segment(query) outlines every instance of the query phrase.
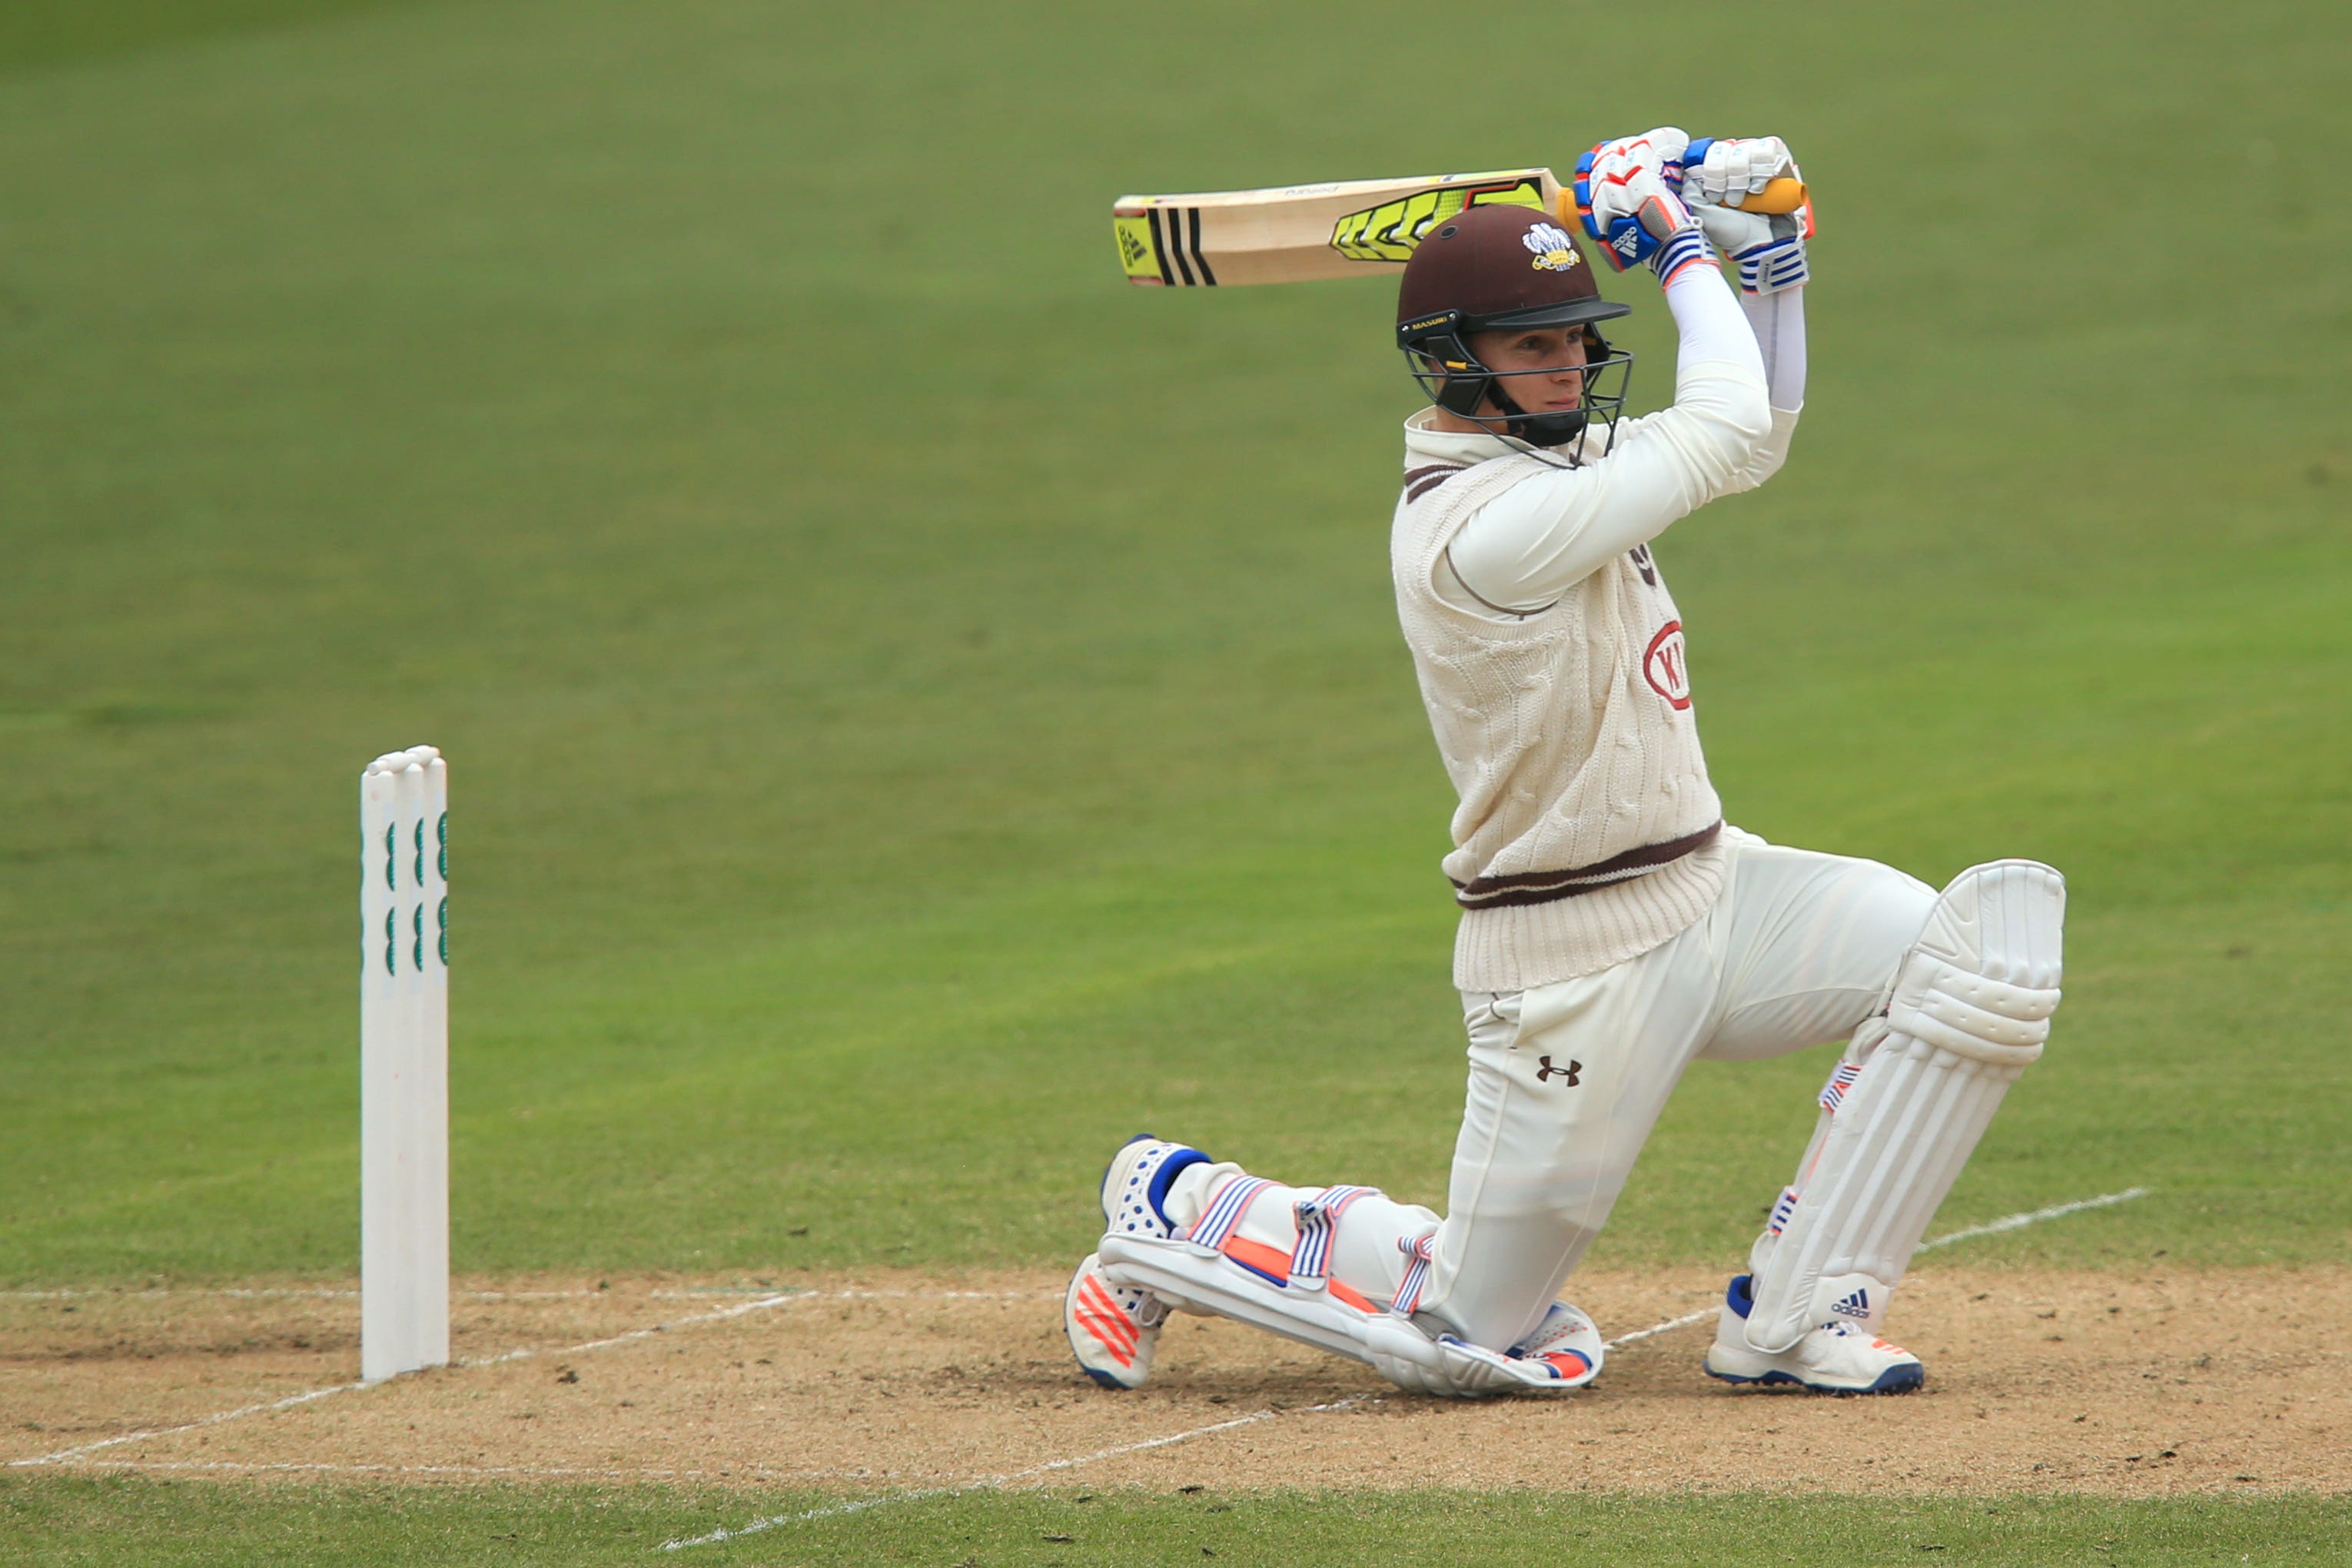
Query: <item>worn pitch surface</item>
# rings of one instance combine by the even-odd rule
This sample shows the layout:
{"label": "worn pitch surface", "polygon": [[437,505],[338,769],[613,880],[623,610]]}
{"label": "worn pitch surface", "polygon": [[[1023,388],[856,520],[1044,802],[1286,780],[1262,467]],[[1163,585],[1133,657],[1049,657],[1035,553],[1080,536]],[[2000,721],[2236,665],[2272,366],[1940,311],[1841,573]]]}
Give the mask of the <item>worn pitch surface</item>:
{"label": "worn pitch surface", "polygon": [[[1321,1473],[1365,1484],[1668,1490],[1793,1487],[1884,1492],[2086,1491],[2121,1496],[2352,1487],[2352,1270],[2080,1273],[1931,1268],[1906,1284],[1895,1331],[1931,1367],[1922,1395],[1843,1401],[1730,1389],[1699,1374],[1706,1324],[1624,1346],[1593,1388],[1565,1397],[1465,1405],[1399,1394],[1364,1369],[1219,1321],[1178,1318],[1163,1340],[1160,1373],[1146,1390],[1113,1395],[1079,1380],[1059,1336],[1059,1279],[1034,1272],[805,1279],[764,1293],[676,1279],[476,1280],[460,1287],[451,1368],[174,1432],[167,1428],[352,1380],[357,1372],[357,1299],[332,1292],[17,1294],[0,1300],[0,1448],[15,1465],[132,1433],[156,1433],[53,1461],[59,1466],[254,1479],[596,1479],[794,1484],[858,1493],[991,1483],[1257,1487]],[[1578,1295],[1615,1335],[1704,1306],[1716,1281],[1684,1270],[1586,1277]],[[1131,1447],[1227,1423],[1174,1444]]]}

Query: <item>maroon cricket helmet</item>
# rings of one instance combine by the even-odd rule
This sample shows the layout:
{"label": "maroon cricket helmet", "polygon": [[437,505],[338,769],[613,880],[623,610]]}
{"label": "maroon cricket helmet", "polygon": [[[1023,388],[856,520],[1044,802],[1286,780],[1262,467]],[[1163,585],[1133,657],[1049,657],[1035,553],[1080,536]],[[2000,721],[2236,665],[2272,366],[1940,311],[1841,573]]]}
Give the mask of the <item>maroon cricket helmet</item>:
{"label": "maroon cricket helmet", "polygon": [[[1580,461],[1583,436],[1593,418],[1612,426],[1622,408],[1632,356],[1612,351],[1595,323],[1629,314],[1631,307],[1601,299],[1593,274],[1568,228],[1541,209],[1501,203],[1467,208],[1426,234],[1407,262],[1398,298],[1397,340],[1417,378],[1438,407],[1539,447],[1576,445],[1570,461]],[[1486,331],[1580,326],[1586,341],[1583,406],[1570,413],[1538,416],[1524,413],[1505,390],[1510,375],[1544,372],[1497,373],[1478,360],[1466,342],[1471,334]],[[1489,401],[1502,412],[1499,417],[1479,412]]]}
{"label": "maroon cricket helmet", "polygon": [[1422,319],[1458,311],[1454,328],[1462,331],[1530,326],[1550,327],[1591,322],[1626,315],[1631,308],[1601,299],[1592,271],[1568,229],[1541,209],[1507,204],[1473,206],[1440,224],[1419,243],[1406,265],[1398,299],[1399,334]]}

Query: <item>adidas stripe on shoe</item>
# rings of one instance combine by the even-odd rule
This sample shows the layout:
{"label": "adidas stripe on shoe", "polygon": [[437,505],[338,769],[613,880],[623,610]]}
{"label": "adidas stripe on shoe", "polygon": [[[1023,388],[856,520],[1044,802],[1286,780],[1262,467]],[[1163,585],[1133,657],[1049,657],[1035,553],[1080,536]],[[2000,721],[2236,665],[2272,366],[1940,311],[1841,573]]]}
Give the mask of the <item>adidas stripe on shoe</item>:
{"label": "adidas stripe on shoe", "polygon": [[1082,1370],[1096,1383],[1107,1388],[1127,1389],[1141,1386],[1150,1376],[1157,1336],[1168,1312],[1164,1304],[1143,1290],[1114,1285],[1102,1277],[1099,1257],[1090,1254],[1076,1269],[1065,1294],[1065,1325],[1069,1342]]}

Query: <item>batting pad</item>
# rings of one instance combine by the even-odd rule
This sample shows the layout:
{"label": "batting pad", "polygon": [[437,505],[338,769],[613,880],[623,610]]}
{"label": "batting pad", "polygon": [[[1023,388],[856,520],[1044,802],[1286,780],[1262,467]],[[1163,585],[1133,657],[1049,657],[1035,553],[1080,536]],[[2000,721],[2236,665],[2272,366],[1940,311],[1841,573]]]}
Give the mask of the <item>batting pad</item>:
{"label": "batting pad", "polygon": [[1139,1287],[1171,1303],[1244,1322],[1267,1331],[1360,1362],[1368,1359],[1362,1322],[1370,1314],[1324,1291],[1297,1291],[1272,1285],[1218,1254],[1206,1253],[1174,1239],[1115,1236],[1104,1237],[1099,1253],[1107,1274],[1119,1284]]}
{"label": "batting pad", "polygon": [[1772,1354],[1788,1350],[1814,1327],[1841,1319],[1874,1328],[1931,1219],[1978,1142],[2011,1082],[2042,1054],[2060,994],[2064,879],[2040,862],[2010,860],[1971,868],[1945,889],[1897,975],[1879,1039],[1832,1116],[1826,1138],[1753,1293],[1744,1334],[1751,1348]]}
{"label": "batting pad", "polygon": [[1370,1365],[1401,1388],[1446,1397],[1473,1397],[1509,1392],[1564,1392],[1590,1382],[1599,1370],[1599,1352],[1566,1359],[1534,1354],[1514,1357],[1446,1337],[1433,1339],[1399,1310],[1386,1310],[1350,1291],[1276,1284],[1264,1272],[1223,1253],[1180,1239],[1117,1235],[1104,1237],[1098,1250],[1105,1276],[1118,1285],[1141,1289],[1173,1305],[1223,1317]]}

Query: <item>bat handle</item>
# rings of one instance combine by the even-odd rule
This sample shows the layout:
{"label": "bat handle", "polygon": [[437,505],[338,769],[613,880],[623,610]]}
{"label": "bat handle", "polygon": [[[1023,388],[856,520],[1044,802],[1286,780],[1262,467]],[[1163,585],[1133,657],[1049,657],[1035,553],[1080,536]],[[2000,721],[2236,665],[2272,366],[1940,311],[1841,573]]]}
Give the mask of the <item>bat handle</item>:
{"label": "bat handle", "polygon": [[[1805,207],[1810,200],[1807,184],[1795,178],[1784,176],[1770,180],[1762,192],[1751,193],[1737,205],[1738,210],[1765,215],[1793,214]],[[1557,218],[1573,233],[1581,219],[1573,187],[1562,187],[1558,199]]]}
{"label": "bat handle", "polygon": [[1748,194],[1743,200],[1726,203],[1743,211],[1769,215],[1792,214],[1807,204],[1810,196],[1805,183],[1793,177],[1782,176],[1771,180],[1761,192]]}

